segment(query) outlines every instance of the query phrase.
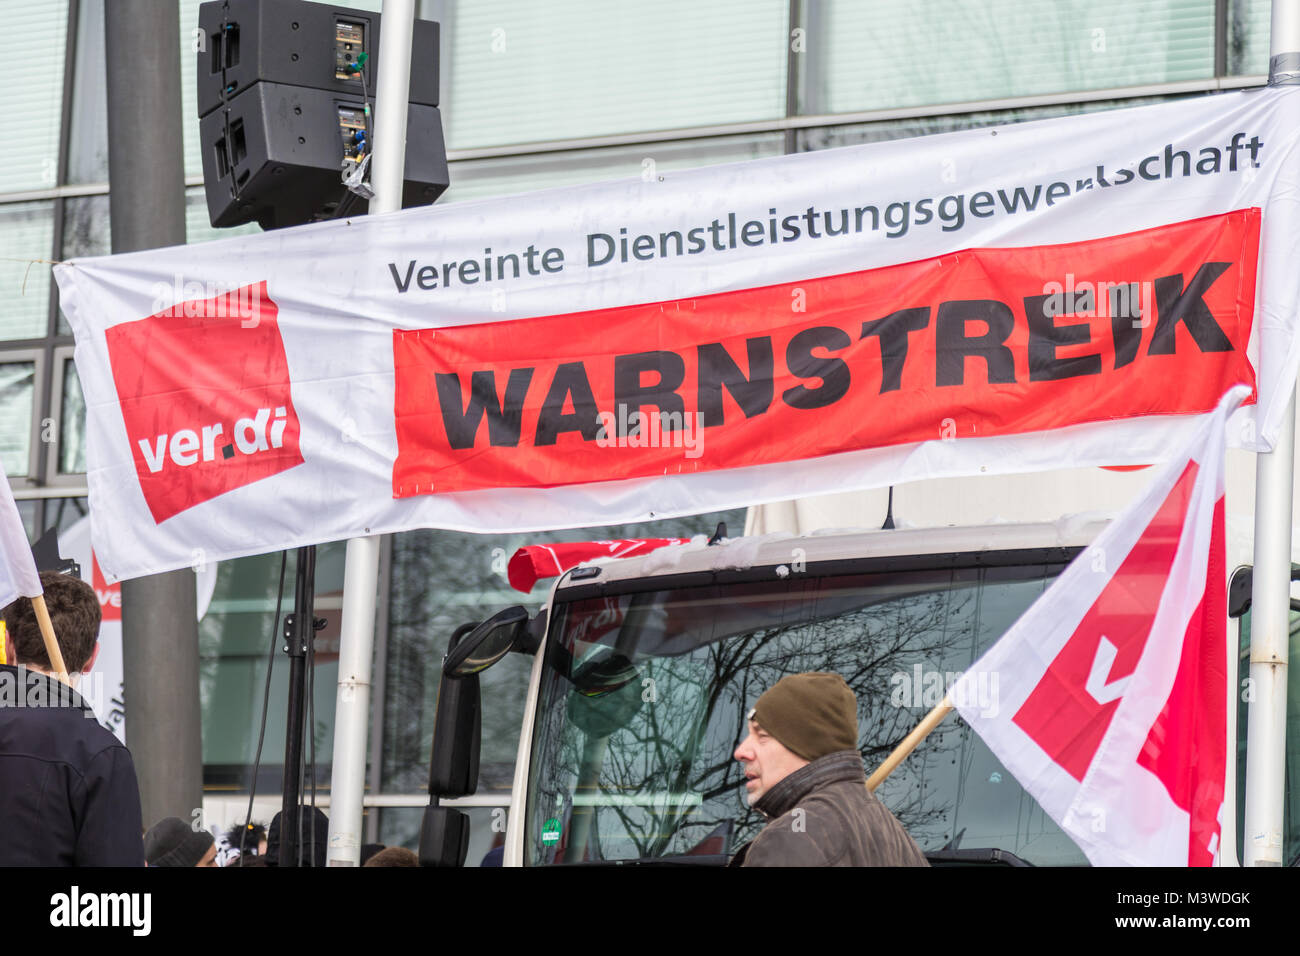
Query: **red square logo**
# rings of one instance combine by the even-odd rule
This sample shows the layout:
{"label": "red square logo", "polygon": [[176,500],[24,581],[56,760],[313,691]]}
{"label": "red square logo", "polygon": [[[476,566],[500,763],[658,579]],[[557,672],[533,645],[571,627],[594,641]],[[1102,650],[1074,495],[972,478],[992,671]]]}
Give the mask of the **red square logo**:
{"label": "red square logo", "polygon": [[92,585],[100,605],[102,614],[102,621],[121,621],[121,582],[111,584],[107,583],[92,549],[91,553],[92,575]]}
{"label": "red square logo", "polygon": [[264,282],[201,299],[185,300],[147,318],[110,327],[106,332],[110,363],[141,489],[156,523],[214,497],[301,464],[299,422],[291,400],[289,371],[277,323],[277,311]]}

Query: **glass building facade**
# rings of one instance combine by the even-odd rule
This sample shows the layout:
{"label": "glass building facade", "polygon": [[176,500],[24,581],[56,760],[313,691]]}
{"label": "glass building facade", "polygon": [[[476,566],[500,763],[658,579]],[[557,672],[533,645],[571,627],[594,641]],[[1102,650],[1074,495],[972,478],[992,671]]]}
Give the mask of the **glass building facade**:
{"label": "glass building facade", "polygon": [[[653,4],[612,4],[586,0],[422,0],[417,15],[442,24],[441,92],[452,185],[440,202],[451,203],[554,186],[640,176],[646,159],[665,169],[678,169],[1118,107],[1265,83],[1270,5],[1266,0],[866,0],[662,0]],[[8,37],[24,37],[23,50],[10,49],[3,107],[21,136],[0,168],[0,456],[30,535],[70,525],[87,513],[83,402],[73,363],[73,338],[61,312],[49,262],[109,253],[109,224],[104,6],[99,0],[0,0]],[[452,629],[509,604],[541,605],[547,582],[525,597],[509,589],[504,562],[520,544],[554,540],[711,533],[720,520],[739,534],[743,511],[650,524],[534,535],[488,536],[419,530],[386,538],[382,559],[369,757],[367,840],[415,846],[423,803],[440,660]],[[276,646],[274,617],[283,560],[286,610],[292,598],[294,556],[274,554],[224,563],[200,633],[204,782],[211,793],[246,794],[252,780],[269,658],[274,660],[258,789],[279,790],[287,667]],[[475,824],[507,802],[529,662],[515,656],[485,674],[482,773]],[[311,726],[319,786],[329,786],[344,549],[341,543],[319,548],[316,613],[328,622],[316,645]],[[203,195],[194,86],[198,0],[179,0],[188,243],[258,230],[255,225],[220,231],[210,228]],[[433,68],[430,56],[415,54],[414,69]],[[347,5],[378,10],[378,0]]]}

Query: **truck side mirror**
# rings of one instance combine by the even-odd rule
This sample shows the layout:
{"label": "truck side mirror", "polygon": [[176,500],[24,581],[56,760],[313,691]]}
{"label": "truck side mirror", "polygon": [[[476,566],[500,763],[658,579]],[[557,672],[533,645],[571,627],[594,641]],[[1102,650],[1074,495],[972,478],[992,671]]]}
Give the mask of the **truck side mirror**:
{"label": "truck side mirror", "polygon": [[452,658],[465,646],[467,632],[472,638],[484,625],[466,624],[452,634],[439,685],[431,752],[429,793],[437,797],[458,797],[475,793],[478,775],[481,729],[481,701],[477,669],[458,677],[450,666]]}
{"label": "truck side mirror", "polygon": [[487,620],[476,626],[449,651],[445,659],[443,672],[457,678],[475,675],[493,665],[513,649],[520,637],[527,638],[528,611],[520,606],[514,606],[500,611]]}
{"label": "truck side mirror", "polygon": [[[1228,618],[1240,618],[1251,608],[1253,595],[1253,566],[1242,566],[1235,571],[1230,579],[1228,598]],[[1300,565],[1291,565],[1291,582],[1300,581]],[[1295,612],[1300,611],[1300,602],[1293,598],[1290,602],[1290,611]]]}
{"label": "truck side mirror", "polygon": [[[460,810],[439,806],[439,798],[465,796],[475,792],[478,777],[481,729],[481,705],[479,684],[476,672],[460,677],[454,676],[446,665],[445,657],[436,706],[428,789],[432,799],[424,811],[419,844],[419,858],[421,866],[440,867],[463,867],[468,846],[469,817]],[[459,648],[466,635],[474,632],[480,625],[473,623],[460,626],[449,640],[449,656]]]}

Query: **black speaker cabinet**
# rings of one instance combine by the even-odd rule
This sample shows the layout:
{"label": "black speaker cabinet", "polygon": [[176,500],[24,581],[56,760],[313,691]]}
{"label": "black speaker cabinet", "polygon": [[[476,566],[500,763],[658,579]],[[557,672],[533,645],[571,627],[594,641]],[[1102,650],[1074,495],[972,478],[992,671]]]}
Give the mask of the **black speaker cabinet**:
{"label": "black speaker cabinet", "polygon": [[[198,116],[202,117],[260,81],[308,87],[343,95],[361,95],[361,77],[348,69],[362,52],[369,57],[363,69],[370,98],[375,97],[376,65],[382,50],[380,14],[297,0],[214,0],[200,4],[197,79]],[[417,20],[414,25],[409,102],[427,106],[438,106],[438,80],[439,26],[436,22]]]}
{"label": "black speaker cabinet", "polygon": [[[361,108],[361,98],[303,87],[260,81],[200,120],[204,182],[211,223],[216,228],[256,221],[266,230],[337,216],[340,204],[347,197],[346,213],[360,215],[367,211],[368,203],[348,192],[341,181],[345,145]],[[431,105],[411,104],[408,108],[405,178],[402,201],[403,208],[431,204],[449,186],[448,170],[439,109]]]}

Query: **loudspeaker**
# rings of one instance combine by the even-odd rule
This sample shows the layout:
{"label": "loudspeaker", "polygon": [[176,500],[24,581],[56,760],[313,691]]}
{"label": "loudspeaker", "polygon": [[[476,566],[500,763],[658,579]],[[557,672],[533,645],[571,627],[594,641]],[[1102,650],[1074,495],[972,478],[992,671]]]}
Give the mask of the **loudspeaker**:
{"label": "loudspeaker", "polygon": [[[363,51],[369,57],[362,69],[371,99],[375,96],[376,64],[382,51],[380,14],[297,0],[215,0],[199,5],[200,47],[196,75],[199,118],[261,81],[314,88],[344,95],[361,95],[360,73],[346,71]],[[439,88],[439,23],[419,20],[414,24],[410,103],[437,107]]]}
{"label": "loudspeaker", "polygon": [[[364,214],[369,202],[348,192],[340,180],[348,121],[361,110],[361,99],[307,88],[262,82],[248,88],[227,105],[200,119],[204,182],[211,223],[216,228],[256,221],[267,230],[336,216],[346,195],[348,214]],[[448,188],[449,180],[440,116],[437,107],[413,104],[408,107],[405,178],[402,201],[403,208],[430,204]]]}
{"label": "loudspeaker", "polygon": [[[373,104],[382,21],[378,14],[297,0],[215,0],[200,5],[197,97],[206,198],[212,226],[225,227],[256,221],[266,230],[367,211],[368,201],[348,191],[341,181],[345,163],[350,169],[372,148],[362,89]],[[438,23],[415,21],[402,207],[430,204],[446,190],[449,181],[438,100]]]}

